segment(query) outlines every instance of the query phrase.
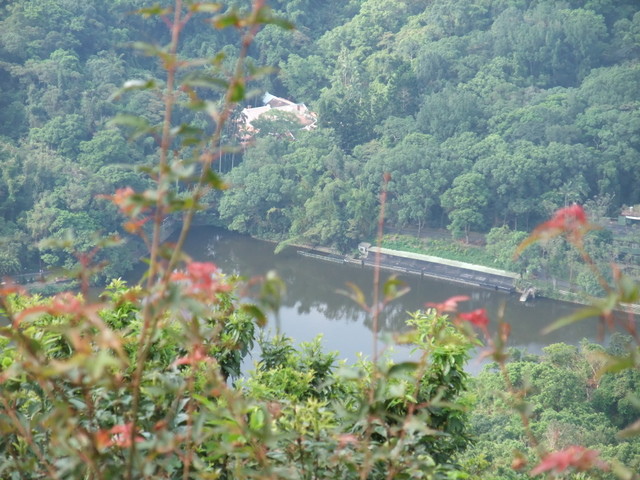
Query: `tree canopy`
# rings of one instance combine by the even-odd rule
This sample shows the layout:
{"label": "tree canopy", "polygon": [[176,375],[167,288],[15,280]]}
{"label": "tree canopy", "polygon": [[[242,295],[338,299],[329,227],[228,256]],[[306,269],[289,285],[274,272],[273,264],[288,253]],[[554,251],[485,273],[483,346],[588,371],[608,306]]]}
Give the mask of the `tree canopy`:
{"label": "tree canopy", "polygon": [[[335,0],[271,2],[274,13],[295,22],[297,29],[289,32],[270,24],[259,32],[249,50],[248,64],[275,66],[274,72],[251,83],[256,95],[245,102],[255,106],[264,90],[301,103],[318,114],[318,129],[281,139],[277,147],[267,133],[253,138],[253,147],[225,152],[218,167],[237,186],[212,203],[225,227],[284,240],[296,239],[346,249],[369,235],[371,213],[382,184],[382,171],[391,173],[387,224],[397,227],[449,227],[452,233],[506,226],[526,230],[556,208],[610,195],[609,216],[622,206],[640,203],[639,85],[640,13],[635,0],[607,1],[429,1]],[[50,198],[54,184],[60,194],[73,191],[74,172],[101,178],[87,182],[86,195],[100,194],[108,188],[142,182],[133,167],[151,163],[156,152],[149,141],[126,144],[116,131],[103,129],[106,121],[117,113],[142,114],[152,126],[161,120],[159,98],[143,90],[118,100],[112,97],[125,79],[151,79],[162,65],[125,46],[140,39],[161,44],[169,39],[160,19],[145,21],[128,13],[142,6],[142,1],[15,0],[0,10],[1,157],[4,175],[0,181],[0,208],[6,218],[2,243],[21,241],[19,265],[35,264],[40,256],[34,242],[61,233],[67,222],[37,233],[27,225],[41,207],[72,208]],[[237,33],[201,28],[197,20],[185,26],[181,52],[188,58],[220,51],[223,66],[237,53]],[[117,231],[117,223],[103,203],[77,200],[91,207],[102,231]],[[200,111],[180,110],[177,119],[210,129]],[[287,118],[261,119],[264,132],[289,129]],[[57,164],[45,186],[37,178],[52,164]],[[453,202],[473,177],[474,192]],[[15,263],[0,264],[0,273],[16,272]],[[236,122],[224,132],[233,141]],[[230,4],[242,10],[246,3],[238,0]],[[97,174],[106,167],[109,175]]]}

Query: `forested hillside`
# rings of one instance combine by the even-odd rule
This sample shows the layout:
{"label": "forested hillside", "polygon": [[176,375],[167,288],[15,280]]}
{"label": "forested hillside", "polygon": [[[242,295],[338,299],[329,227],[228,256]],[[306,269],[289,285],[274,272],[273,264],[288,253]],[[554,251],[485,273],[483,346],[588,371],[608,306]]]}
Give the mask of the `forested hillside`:
{"label": "forested hillside", "polygon": [[[346,248],[372,233],[383,172],[391,172],[387,219],[390,226],[448,226],[456,235],[471,229],[486,231],[495,226],[529,229],[557,207],[597,198],[607,215],[640,201],[640,7],[636,0],[527,1],[523,0],[326,0],[270,1],[275,12],[297,24],[294,32],[269,25],[259,32],[250,52],[250,63],[277,66],[273,74],[254,83],[256,95],[240,107],[258,104],[264,91],[305,104],[319,116],[318,129],[284,138],[265,128],[247,148],[225,155],[219,165],[234,188],[211,197],[210,204],[224,225],[244,233]],[[33,246],[44,238],[64,239],[67,231],[74,230],[80,251],[94,245],[93,232],[112,233],[121,227],[115,208],[98,196],[122,186],[143,187],[145,180],[133,167],[150,163],[157,151],[152,141],[128,143],[123,133],[106,123],[116,112],[142,113],[152,124],[160,122],[161,101],[144,89],[116,100],[111,97],[125,80],[151,78],[158,63],[132,50],[126,43],[139,40],[161,43],[169,40],[161,20],[147,22],[126,13],[143,5],[140,0],[14,0],[0,10],[0,165],[0,243],[0,274],[16,274],[22,269],[72,264],[74,258]],[[187,26],[181,46],[184,56],[202,56],[223,50],[230,62],[238,48],[234,33],[213,32],[196,21]],[[110,249],[111,267],[106,276],[122,273],[134,248]],[[211,130],[204,114],[180,111],[177,118]],[[232,122],[226,133],[227,142],[238,144]]]}
{"label": "forested hillside", "polygon": [[359,3],[335,26],[317,30],[316,2],[275,2],[275,6],[298,22],[298,31],[291,33],[268,29],[259,34],[260,58],[280,66],[280,73],[265,83],[264,89],[306,104],[319,114],[320,129],[286,144],[270,138],[261,139],[229,177],[237,187],[222,199],[220,215],[232,228],[256,234],[274,233],[341,247],[366,235],[372,226],[383,172],[390,172],[388,222],[396,226],[449,226],[455,233],[470,228],[485,231],[500,225],[528,229],[557,207],[598,197],[608,199],[608,214],[614,214],[620,205],[640,202],[639,104],[640,92],[640,7],[636,1],[396,1],[368,0]]}

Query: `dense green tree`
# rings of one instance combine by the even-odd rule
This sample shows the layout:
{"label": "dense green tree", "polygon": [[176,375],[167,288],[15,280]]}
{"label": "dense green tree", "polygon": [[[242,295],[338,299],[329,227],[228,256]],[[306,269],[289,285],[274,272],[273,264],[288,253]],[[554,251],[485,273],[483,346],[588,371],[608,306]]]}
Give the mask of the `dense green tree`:
{"label": "dense green tree", "polygon": [[467,131],[482,132],[484,123],[478,97],[475,93],[461,89],[446,89],[426,97],[416,117],[416,121],[422,131],[438,137],[442,140]]}
{"label": "dense green tree", "polygon": [[301,238],[314,245],[327,245],[343,251],[352,243],[346,235],[349,229],[347,217],[345,198],[347,194],[347,186],[344,181],[337,180],[324,185],[321,183],[315,187],[314,191],[310,197],[304,204],[304,210],[294,221],[291,228],[291,235]]}
{"label": "dense green tree", "polygon": [[322,56],[316,55],[310,55],[304,58],[296,54],[290,54],[285,62],[280,64],[281,68],[279,74],[279,78],[290,94],[296,101],[309,103],[318,98],[322,89],[328,86],[328,73],[324,64]]}
{"label": "dense green tree", "polygon": [[6,221],[0,216],[0,277],[4,277],[18,274],[29,259],[29,252],[27,235],[22,231],[18,227],[15,223]]}
{"label": "dense green tree", "polygon": [[624,18],[615,23],[614,30],[615,37],[614,42],[616,54],[622,58],[631,58],[635,55],[637,56],[640,51],[640,12],[636,12],[631,18]]}
{"label": "dense green tree", "polygon": [[521,231],[514,231],[505,225],[501,227],[495,227],[490,230],[486,237],[486,247],[487,253],[495,259],[496,267],[515,272],[522,272],[526,269],[527,259],[532,255],[531,252],[527,252],[527,257],[520,256],[518,261],[514,261],[514,256],[517,246],[526,238],[527,234]]}
{"label": "dense green tree", "polygon": [[471,228],[481,228],[485,224],[484,217],[484,210],[489,201],[489,191],[484,182],[482,175],[474,172],[468,172],[457,177],[453,182],[452,187],[443,193],[441,197],[442,206],[447,210],[451,222],[448,227],[454,236],[459,236],[464,233],[467,243],[469,240],[469,232]]}
{"label": "dense green tree", "polygon": [[80,143],[84,140],[88,140],[88,133],[86,130],[81,118],[78,114],[55,117],[40,128],[32,128],[30,131],[30,142],[42,144],[60,154],[69,158],[74,158],[79,153]]}

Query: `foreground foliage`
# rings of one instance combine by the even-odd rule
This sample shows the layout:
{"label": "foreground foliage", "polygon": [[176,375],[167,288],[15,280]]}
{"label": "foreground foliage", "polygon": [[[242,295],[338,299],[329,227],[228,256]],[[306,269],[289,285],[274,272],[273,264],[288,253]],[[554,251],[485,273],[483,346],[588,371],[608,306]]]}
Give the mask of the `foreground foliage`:
{"label": "foreground foliage", "polygon": [[[245,338],[252,342],[253,323],[232,307],[226,294],[221,294],[215,302],[200,305],[202,313],[186,318],[172,309],[159,320],[141,378],[139,404],[136,422],[131,418],[132,392],[142,320],[132,300],[136,291],[113,284],[109,306],[98,310],[77,297],[61,296],[46,300],[12,295],[7,305],[15,324],[3,329],[1,397],[2,409],[0,449],[3,478],[122,478],[123,471],[135,478],[279,478],[362,478],[414,477],[438,478],[455,469],[455,455],[468,444],[466,413],[457,403],[466,389],[467,375],[463,370],[471,343],[442,317],[417,312],[411,319],[422,360],[414,363],[376,365],[364,360],[354,366],[336,365],[335,354],[323,354],[318,341],[294,350],[286,339],[276,338],[262,345],[263,355],[254,372],[232,388],[224,380],[230,363],[236,366],[246,352]],[[237,362],[229,362],[228,355],[237,355]]]}
{"label": "foreground foliage", "polygon": [[[181,249],[196,211],[203,208],[202,199],[209,190],[226,188],[212,168],[225,148],[221,141],[234,105],[244,98],[248,80],[261,74],[247,59],[248,49],[263,24],[289,26],[273,16],[264,2],[255,1],[251,10],[221,10],[220,4],[176,1],[172,8],[154,7],[140,9],[141,16],[162,19],[172,38],[166,46],[136,44],[142,51],[159,59],[166,73],[165,81],[127,81],[119,95],[147,92],[163,100],[163,120],[157,125],[145,118],[121,115],[115,121],[132,129],[134,138],[145,136],[158,142],[157,163],[146,169],[149,188],[140,192],[127,185],[108,198],[126,220],[123,228],[141,238],[149,250],[149,269],[140,284],[130,288],[119,281],[112,282],[99,302],[88,302],[87,288],[91,277],[103,267],[97,247],[88,251],[70,237],[46,245],[61,248],[78,261],[82,294],[63,293],[47,299],[29,295],[14,284],[3,283],[0,300],[9,324],[1,328],[0,391],[1,475],[16,478],[338,478],[440,477],[455,470],[455,455],[467,445],[465,414],[456,403],[466,387],[464,368],[471,342],[436,312],[415,314],[411,321],[416,330],[404,340],[417,344],[421,361],[396,365],[376,357],[349,369],[335,369],[334,356],[322,354],[316,344],[297,354],[281,339],[264,345],[266,355],[254,374],[234,387],[228,382],[239,375],[242,362],[254,345],[256,327],[265,325],[264,309],[276,307],[282,293],[279,279],[269,275],[260,283],[259,306],[240,302],[257,282],[225,277],[213,264],[193,262]],[[238,59],[230,70],[220,57],[211,61],[187,59],[178,54],[178,41],[189,21],[201,14],[216,29],[232,28],[240,32]],[[211,136],[186,124],[175,128],[172,123],[183,107],[209,117],[214,126]],[[180,211],[183,228],[175,244],[163,244],[164,218]],[[402,292],[397,280],[384,286],[383,305]],[[379,314],[378,297],[374,297],[373,319]],[[205,98],[209,87],[220,102]],[[184,184],[184,192],[175,191],[175,184]]]}

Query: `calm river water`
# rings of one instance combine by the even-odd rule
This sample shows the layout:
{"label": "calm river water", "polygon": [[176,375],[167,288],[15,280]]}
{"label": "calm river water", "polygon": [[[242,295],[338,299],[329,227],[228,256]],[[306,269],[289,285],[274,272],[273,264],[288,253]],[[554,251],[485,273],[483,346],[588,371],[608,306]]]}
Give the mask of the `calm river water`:
{"label": "calm river water", "polygon": [[[275,245],[213,227],[199,227],[192,230],[185,250],[198,261],[212,261],[227,273],[237,272],[247,277],[263,275],[274,269],[286,283],[287,293],[277,319],[271,317],[268,328],[273,332],[278,324],[281,331],[297,341],[308,341],[322,334],[325,351],[337,350],[340,357],[354,362],[359,352],[370,357],[372,350],[372,333],[370,320],[352,300],[338,293],[348,281],[358,285],[370,299],[373,272],[372,268],[341,264],[303,257],[293,248],[289,248],[277,255],[273,253]],[[401,332],[405,328],[406,312],[423,308],[425,303],[442,301],[454,295],[468,295],[472,300],[459,305],[462,311],[486,308],[494,321],[499,309],[505,306],[505,318],[512,326],[510,346],[524,348],[531,352],[538,352],[546,345],[557,342],[576,344],[583,338],[597,340],[596,320],[588,320],[560,330],[549,336],[544,336],[539,332],[553,320],[573,312],[577,307],[571,304],[543,299],[522,304],[517,296],[463,285],[409,275],[401,278],[411,287],[410,293],[393,302],[383,313],[380,321],[381,333]],[[410,354],[408,348],[396,348],[394,358],[408,358]],[[478,351],[476,358],[470,362],[469,371],[477,371],[481,368]],[[389,278],[389,273],[383,272],[383,278]]]}

